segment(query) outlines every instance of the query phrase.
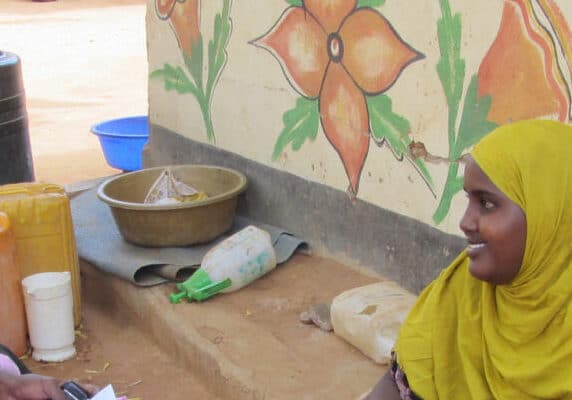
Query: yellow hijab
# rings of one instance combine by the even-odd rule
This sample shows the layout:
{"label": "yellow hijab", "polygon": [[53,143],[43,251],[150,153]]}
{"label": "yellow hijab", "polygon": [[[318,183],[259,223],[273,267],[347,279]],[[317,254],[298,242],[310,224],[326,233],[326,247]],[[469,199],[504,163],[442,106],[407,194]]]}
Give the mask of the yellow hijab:
{"label": "yellow hijab", "polygon": [[572,127],[552,121],[525,121],[499,127],[480,141],[472,152],[472,157],[496,186],[525,212],[527,224],[526,248],[522,265],[516,278],[510,284],[497,286],[475,279],[468,271],[469,260],[464,251],[422,293],[401,329],[395,348],[399,364],[407,376],[411,389],[424,399],[572,399],[572,244]]}

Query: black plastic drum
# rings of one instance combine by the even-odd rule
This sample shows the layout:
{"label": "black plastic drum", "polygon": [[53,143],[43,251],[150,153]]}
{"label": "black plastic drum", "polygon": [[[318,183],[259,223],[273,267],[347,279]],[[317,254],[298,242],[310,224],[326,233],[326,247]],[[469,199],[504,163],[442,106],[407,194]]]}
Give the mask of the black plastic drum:
{"label": "black plastic drum", "polygon": [[12,53],[0,51],[0,184],[34,181],[34,173],[28,127],[28,123],[25,100],[25,94],[21,70],[21,63],[19,57]]}

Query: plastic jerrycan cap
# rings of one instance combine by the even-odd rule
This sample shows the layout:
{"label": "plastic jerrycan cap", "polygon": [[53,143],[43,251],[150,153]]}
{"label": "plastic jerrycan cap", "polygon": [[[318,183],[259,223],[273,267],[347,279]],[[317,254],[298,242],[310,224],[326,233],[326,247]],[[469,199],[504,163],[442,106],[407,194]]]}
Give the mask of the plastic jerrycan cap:
{"label": "plastic jerrycan cap", "polygon": [[172,304],[178,304],[183,298],[187,297],[189,301],[202,301],[207,299],[227,288],[231,286],[232,283],[230,278],[221,281],[215,282],[212,281],[209,276],[203,269],[199,268],[185,282],[177,284],[178,293],[174,293],[170,294],[170,300]]}

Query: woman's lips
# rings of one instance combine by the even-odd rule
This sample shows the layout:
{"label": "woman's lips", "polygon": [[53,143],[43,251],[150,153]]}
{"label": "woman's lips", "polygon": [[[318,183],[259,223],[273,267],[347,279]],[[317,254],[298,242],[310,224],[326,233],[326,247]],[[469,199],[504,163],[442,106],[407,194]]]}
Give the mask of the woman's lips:
{"label": "woman's lips", "polygon": [[475,243],[473,244],[468,244],[466,250],[467,254],[470,258],[474,258],[485,248],[486,244],[484,243]]}

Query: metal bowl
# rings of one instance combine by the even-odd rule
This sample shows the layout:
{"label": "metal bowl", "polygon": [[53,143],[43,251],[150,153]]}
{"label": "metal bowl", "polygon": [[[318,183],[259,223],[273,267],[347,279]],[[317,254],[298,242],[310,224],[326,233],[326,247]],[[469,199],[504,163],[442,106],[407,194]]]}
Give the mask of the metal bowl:
{"label": "metal bowl", "polygon": [[105,181],[98,189],[98,198],[110,206],[117,227],[125,240],[136,245],[152,247],[185,246],[208,242],[221,235],[231,227],[236,210],[238,195],[246,189],[248,179],[241,173],[232,169],[208,165],[179,165],[169,167],[176,178],[207,194],[206,199],[174,204],[145,204],[144,200],[150,188],[166,167],[158,167],[145,169],[116,176]]}

